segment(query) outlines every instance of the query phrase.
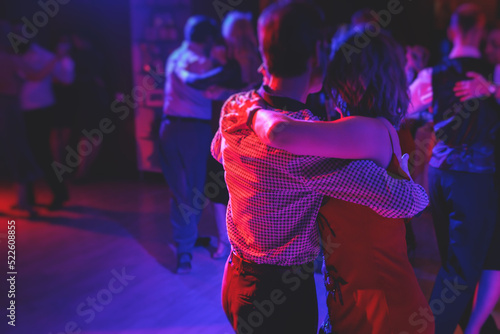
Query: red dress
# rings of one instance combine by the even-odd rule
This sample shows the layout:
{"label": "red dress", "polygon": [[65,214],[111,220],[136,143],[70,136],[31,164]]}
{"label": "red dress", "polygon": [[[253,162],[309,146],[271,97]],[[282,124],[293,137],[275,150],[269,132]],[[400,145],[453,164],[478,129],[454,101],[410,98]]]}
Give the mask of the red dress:
{"label": "red dress", "polygon": [[[411,333],[428,334],[434,333],[434,324],[431,310],[422,292],[407,256],[404,219],[383,218],[366,206],[329,198],[320,211],[319,222],[322,244],[325,256],[325,283],[328,295],[327,300],[331,329],[323,331],[327,333],[348,334],[407,334]],[[408,178],[400,170],[398,159],[394,153],[387,172]]]}

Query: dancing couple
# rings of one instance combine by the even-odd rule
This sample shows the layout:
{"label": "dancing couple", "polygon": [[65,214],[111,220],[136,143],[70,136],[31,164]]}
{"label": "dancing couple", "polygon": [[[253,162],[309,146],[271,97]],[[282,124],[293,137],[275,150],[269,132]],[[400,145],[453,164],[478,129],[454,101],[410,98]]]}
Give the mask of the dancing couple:
{"label": "dancing couple", "polygon": [[[353,43],[359,30],[346,34],[329,63],[323,14],[313,5],[302,3],[280,3],[271,5],[260,16],[258,24],[259,45],[267,78],[260,89],[234,95],[226,101],[221,114],[220,127],[212,143],[212,154],[224,165],[230,198],[227,215],[228,234],[233,250],[226,263],[222,287],[222,305],[233,328],[237,333],[317,333],[318,315],[313,262],[322,247],[325,259],[325,278],[329,316],[320,330],[326,333],[434,333],[432,313],[421,291],[406,254],[404,219],[413,216],[427,207],[428,198],[423,188],[411,181],[402,160],[396,128],[405,116],[409,103],[402,51],[392,37],[382,32],[363,49],[347,58],[340,49],[342,43]],[[348,116],[337,122],[318,122],[305,104],[308,95],[322,90],[325,77],[327,89],[339,111]]]}

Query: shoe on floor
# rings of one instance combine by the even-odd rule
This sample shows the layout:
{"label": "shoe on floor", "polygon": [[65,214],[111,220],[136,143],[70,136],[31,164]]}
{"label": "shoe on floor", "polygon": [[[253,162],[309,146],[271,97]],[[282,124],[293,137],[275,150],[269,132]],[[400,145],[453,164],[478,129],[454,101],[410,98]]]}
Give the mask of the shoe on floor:
{"label": "shoe on floor", "polygon": [[180,253],[178,256],[177,266],[176,273],[179,274],[186,274],[190,273],[192,268],[191,264],[192,256],[190,253]]}

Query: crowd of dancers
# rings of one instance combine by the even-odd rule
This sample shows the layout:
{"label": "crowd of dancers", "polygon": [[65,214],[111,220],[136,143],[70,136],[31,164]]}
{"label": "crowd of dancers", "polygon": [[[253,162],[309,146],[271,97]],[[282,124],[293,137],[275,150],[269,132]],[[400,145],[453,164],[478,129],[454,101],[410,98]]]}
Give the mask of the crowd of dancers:
{"label": "crowd of dancers", "polygon": [[[257,38],[253,34],[251,16],[232,11],[223,22],[223,42],[215,21],[203,16],[190,17],[185,27],[185,42],[167,59],[164,114],[159,143],[163,173],[173,193],[171,218],[177,249],[177,273],[185,274],[191,271],[192,249],[200,240],[197,229],[203,207],[213,200],[220,237],[215,258],[228,258],[222,282],[222,306],[233,329],[239,333],[316,333],[318,312],[314,277],[316,257],[321,253],[329,313],[320,329],[320,333],[453,333],[459,324],[466,334],[499,332],[490,315],[500,296],[500,231],[498,222],[497,131],[500,120],[500,66],[500,29],[487,30],[485,14],[474,4],[460,5],[453,14],[447,31],[452,51],[434,67],[427,67],[429,52],[423,46],[401,46],[388,31],[376,27],[369,10],[356,14],[351,25],[338,30],[332,40],[326,33],[327,22],[319,8],[304,2],[283,2],[267,7],[258,19]],[[408,220],[430,205],[442,264],[429,301],[424,297],[408,257]],[[362,36],[371,38],[361,47],[355,47]],[[212,100],[225,101],[221,109],[221,102],[212,110]],[[323,106],[326,112],[315,112],[313,105]]]}

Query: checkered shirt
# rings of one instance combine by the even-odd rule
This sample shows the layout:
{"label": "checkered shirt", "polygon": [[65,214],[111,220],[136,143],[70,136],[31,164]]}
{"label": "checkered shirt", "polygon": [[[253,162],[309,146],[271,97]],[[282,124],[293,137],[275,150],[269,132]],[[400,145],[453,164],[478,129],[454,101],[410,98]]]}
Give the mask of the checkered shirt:
{"label": "checkered shirt", "polygon": [[262,143],[252,130],[246,129],[230,133],[225,132],[226,125],[223,118],[224,114],[237,112],[238,108],[247,108],[257,105],[265,105],[267,109],[283,113],[296,119],[318,120],[308,109],[286,111],[275,108],[263,101],[261,91],[252,91],[234,95],[227,100],[222,109],[220,127],[212,142],[212,155],[224,165],[226,181],[230,196],[227,213],[227,226],[229,238],[234,251],[243,258],[256,263],[286,266],[303,264],[315,259],[319,252],[319,237],[316,223],[315,223],[324,195],[370,207],[380,215],[391,218],[410,218],[424,209],[428,203],[427,195],[422,187],[410,181],[390,177],[384,169],[367,160],[347,160],[295,155],[280,149],[273,148]]}

